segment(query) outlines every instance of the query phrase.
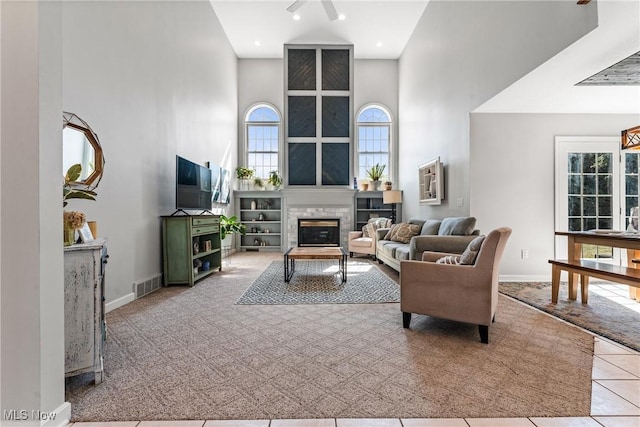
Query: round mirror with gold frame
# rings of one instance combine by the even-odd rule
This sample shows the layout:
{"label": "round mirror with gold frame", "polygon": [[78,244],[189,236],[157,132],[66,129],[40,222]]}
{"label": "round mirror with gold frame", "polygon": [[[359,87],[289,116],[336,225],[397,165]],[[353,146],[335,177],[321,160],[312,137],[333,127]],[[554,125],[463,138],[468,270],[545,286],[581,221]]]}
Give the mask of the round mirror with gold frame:
{"label": "round mirror with gold frame", "polygon": [[80,187],[90,190],[94,190],[102,178],[105,161],[103,152],[97,135],[86,122],[73,113],[63,112],[63,177],[72,165],[76,164],[80,164],[82,168],[81,173],[78,179],[71,183],[74,187]]}

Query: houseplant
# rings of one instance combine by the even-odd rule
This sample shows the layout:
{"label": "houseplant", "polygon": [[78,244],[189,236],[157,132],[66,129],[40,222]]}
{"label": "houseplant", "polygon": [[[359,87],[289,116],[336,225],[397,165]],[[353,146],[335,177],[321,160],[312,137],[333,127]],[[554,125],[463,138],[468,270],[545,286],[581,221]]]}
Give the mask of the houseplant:
{"label": "houseplant", "polygon": [[81,174],[82,170],[81,164],[73,164],[67,171],[64,178],[63,189],[63,207],[66,207],[68,203],[67,199],[80,199],[95,200],[96,192],[91,190],[76,187],[74,183],[78,180]]}
{"label": "houseplant", "polygon": [[282,184],[282,177],[278,171],[272,171],[270,172],[269,173],[269,177],[267,180],[268,183],[272,185],[275,190],[279,189]]}
{"label": "houseplant", "polygon": [[370,168],[366,170],[367,175],[371,181],[372,186],[372,190],[377,191],[380,189],[380,180],[383,175],[386,166],[385,164],[381,165],[377,163]]}
{"label": "houseplant", "polygon": [[269,176],[267,180],[268,184],[270,184],[275,190],[279,189],[283,182],[282,178],[277,170],[274,170],[269,172]]}
{"label": "houseplant", "polygon": [[236,169],[236,175],[240,183],[240,190],[248,190],[250,186],[250,181],[253,177],[255,173],[255,170],[246,167],[238,166]]}
{"label": "houseplant", "polygon": [[[223,241],[227,236],[231,237],[232,234],[239,233],[243,235],[246,233],[246,226],[238,221],[238,219],[235,215],[230,217],[224,215],[220,215],[220,237]],[[227,245],[222,245],[225,246],[230,247],[231,243],[230,239],[226,242],[230,243]]]}
{"label": "houseplant", "polygon": [[64,231],[63,238],[64,246],[68,246],[75,243],[75,235],[76,231],[82,227],[86,221],[84,213],[76,211],[63,211],[63,227]]}
{"label": "houseplant", "polygon": [[255,177],[253,181],[255,191],[256,190],[265,190],[264,181],[263,179],[259,177]]}
{"label": "houseplant", "polygon": [[[66,207],[69,199],[78,199],[95,200],[96,192],[84,188],[78,187],[76,183],[80,176],[82,171],[82,164],[73,164],[67,171],[64,177],[63,188],[63,207]],[[80,229],[86,221],[84,213],[76,211],[63,211],[63,242],[65,247],[75,243],[76,230]]]}

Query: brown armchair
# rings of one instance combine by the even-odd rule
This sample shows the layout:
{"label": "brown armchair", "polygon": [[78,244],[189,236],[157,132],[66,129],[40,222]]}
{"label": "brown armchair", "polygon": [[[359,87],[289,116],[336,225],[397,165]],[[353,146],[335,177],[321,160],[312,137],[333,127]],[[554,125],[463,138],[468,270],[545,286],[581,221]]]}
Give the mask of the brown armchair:
{"label": "brown armchair", "polygon": [[512,230],[504,226],[490,232],[483,241],[473,265],[439,264],[434,261],[448,254],[429,252],[423,253],[422,261],[401,261],[400,288],[401,310],[403,314],[403,327],[409,328],[412,313],[429,315],[430,316],[478,325],[482,343],[488,343],[488,326],[494,321],[498,298],[498,285],[499,265],[507,241]]}

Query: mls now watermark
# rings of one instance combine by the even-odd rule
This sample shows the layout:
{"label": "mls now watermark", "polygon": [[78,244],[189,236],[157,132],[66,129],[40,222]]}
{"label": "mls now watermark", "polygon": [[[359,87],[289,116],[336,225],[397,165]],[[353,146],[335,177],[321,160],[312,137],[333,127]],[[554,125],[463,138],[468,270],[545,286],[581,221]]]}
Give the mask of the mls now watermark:
{"label": "mls now watermark", "polygon": [[38,410],[23,410],[12,409],[10,410],[3,410],[3,420],[8,421],[50,421],[54,420],[56,416],[56,412],[45,412]]}

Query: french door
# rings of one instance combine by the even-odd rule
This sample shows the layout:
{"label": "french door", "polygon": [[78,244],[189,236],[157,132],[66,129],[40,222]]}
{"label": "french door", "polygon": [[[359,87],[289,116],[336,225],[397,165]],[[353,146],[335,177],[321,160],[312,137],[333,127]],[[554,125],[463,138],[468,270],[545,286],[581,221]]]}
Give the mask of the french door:
{"label": "french door", "polygon": [[[620,153],[620,137],[556,137],[555,182],[555,226],[557,231],[618,230],[625,230],[627,222],[625,212],[629,212],[634,200],[637,207],[638,195],[638,162],[637,154],[630,155],[630,159],[635,157],[635,166],[633,161],[628,162],[630,167],[622,167],[623,158]],[[583,244],[581,257],[620,264],[620,250],[609,247]],[[566,238],[556,236],[556,258],[566,258],[568,252]],[[635,197],[631,196],[628,202],[626,195],[634,192],[633,185],[621,185],[632,181],[635,176]]]}

